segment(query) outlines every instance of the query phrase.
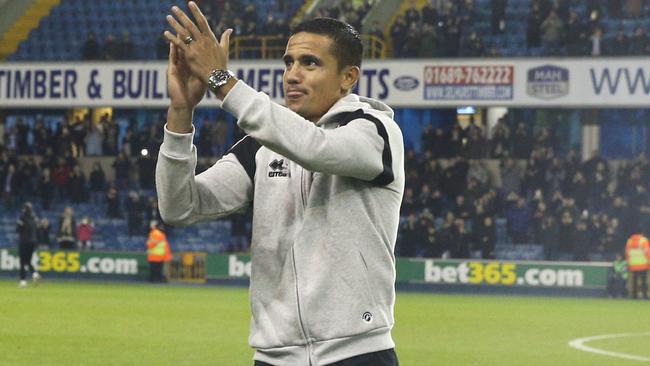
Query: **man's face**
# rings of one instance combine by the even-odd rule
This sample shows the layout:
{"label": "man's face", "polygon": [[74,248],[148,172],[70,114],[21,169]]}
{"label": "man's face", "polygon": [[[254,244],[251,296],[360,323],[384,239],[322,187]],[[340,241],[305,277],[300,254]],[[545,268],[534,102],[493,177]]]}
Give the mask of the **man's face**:
{"label": "man's face", "polygon": [[286,106],[303,117],[313,122],[317,121],[345,94],[345,68],[339,72],[337,58],[331,53],[332,41],[331,37],[305,32],[299,32],[289,39],[283,60],[285,64],[285,71],[283,77],[285,100]]}

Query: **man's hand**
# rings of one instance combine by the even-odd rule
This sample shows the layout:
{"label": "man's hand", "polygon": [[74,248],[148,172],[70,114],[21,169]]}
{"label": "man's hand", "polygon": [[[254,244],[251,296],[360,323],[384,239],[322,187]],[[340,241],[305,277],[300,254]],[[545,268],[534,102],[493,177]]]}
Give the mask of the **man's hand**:
{"label": "man's hand", "polygon": [[195,3],[191,0],[189,7],[196,22],[196,24],[177,6],[172,7],[172,11],[176,18],[170,15],[167,16],[167,20],[177,33],[176,37],[170,31],[165,31],[164,36],[173,43],[176,49],[180,51],[184,57],[185,63],[191,71],[193,75],[206,84],[210,73],[215,69],[227,69],[227,65],[229,56],[229,45],[232,29],[225,30],[219,41],[209,27],[207,20]]}
{"label": "man's hand", "polygon": [[168,112],[168,129],[173,132],[182,133],[187,133],[191,132],[192,114],[195,107],[201,100],[205,94],[206,90],[206,84],[194,75],[189,68],[185,60],[182,52],[172,43],[170,43],[169,59],[167,73],[168,92],[171,102]]}

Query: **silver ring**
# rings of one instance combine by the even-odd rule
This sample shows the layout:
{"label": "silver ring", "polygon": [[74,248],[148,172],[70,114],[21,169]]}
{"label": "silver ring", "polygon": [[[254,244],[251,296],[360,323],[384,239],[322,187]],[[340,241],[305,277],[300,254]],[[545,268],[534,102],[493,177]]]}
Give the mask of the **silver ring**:
{"label": "silver ring", "polygon": [[194,40],[192,36],[190,35],[189,35],[184,38],[184,42],[187,46],[188,45]]}

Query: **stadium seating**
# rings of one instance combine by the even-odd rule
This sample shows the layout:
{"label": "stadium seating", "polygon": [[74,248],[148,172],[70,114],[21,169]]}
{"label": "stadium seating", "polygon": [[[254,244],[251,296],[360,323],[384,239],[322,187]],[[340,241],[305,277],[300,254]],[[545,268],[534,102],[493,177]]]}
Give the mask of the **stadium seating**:
{"label": "stadium seating", "polygon": [[[56,61],[81,59],[81,48],[89,33],[93,31],[101,44],[110,33],[119,38],[123,32],[128,32],[133,43],[135,52],[134,59],[156,59],[156,41],[167,26],[164,15],[168,14],[172,5],[177,5],[187,11],[187,6],[185,1],[159,0],[123,0],[91,2],[83,0],[62,0],[60,4],[52,9],[49,15],[42,19],[38,27],[30,32],[29,38],[21,43],[16,53],[9,56],[9,61],[28,60],[39,60]],[[276,3],[262,0],[245,0],[239,2],[242,7],[252,4],[256,6],[256,13],[259,21],[263,22],[268,14],[274,14],[276,18],[287,18],[290,14],[294,14],[303,2],[296,0],[287,2],[287,13],[282,13],[277,7]]]}

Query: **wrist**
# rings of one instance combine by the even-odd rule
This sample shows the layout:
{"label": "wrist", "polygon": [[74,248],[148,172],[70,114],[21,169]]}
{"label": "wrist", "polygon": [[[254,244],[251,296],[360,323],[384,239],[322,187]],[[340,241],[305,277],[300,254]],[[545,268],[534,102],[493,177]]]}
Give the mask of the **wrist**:
{"label": "wrist", "polygon": [[167,127],[169,131],[177,133],[188,133],[192,132],[192,120],[194,108],[184,107],[171,106],[168,108],[167,119]]}
{"label": "wrist", "polygon": [[207,84],[209,89],[218,99],[223,100],[228,92],[236,82],[235,76],[233,72],[227,69],[223,68],[214,68],[208,75],[208,79]]}

